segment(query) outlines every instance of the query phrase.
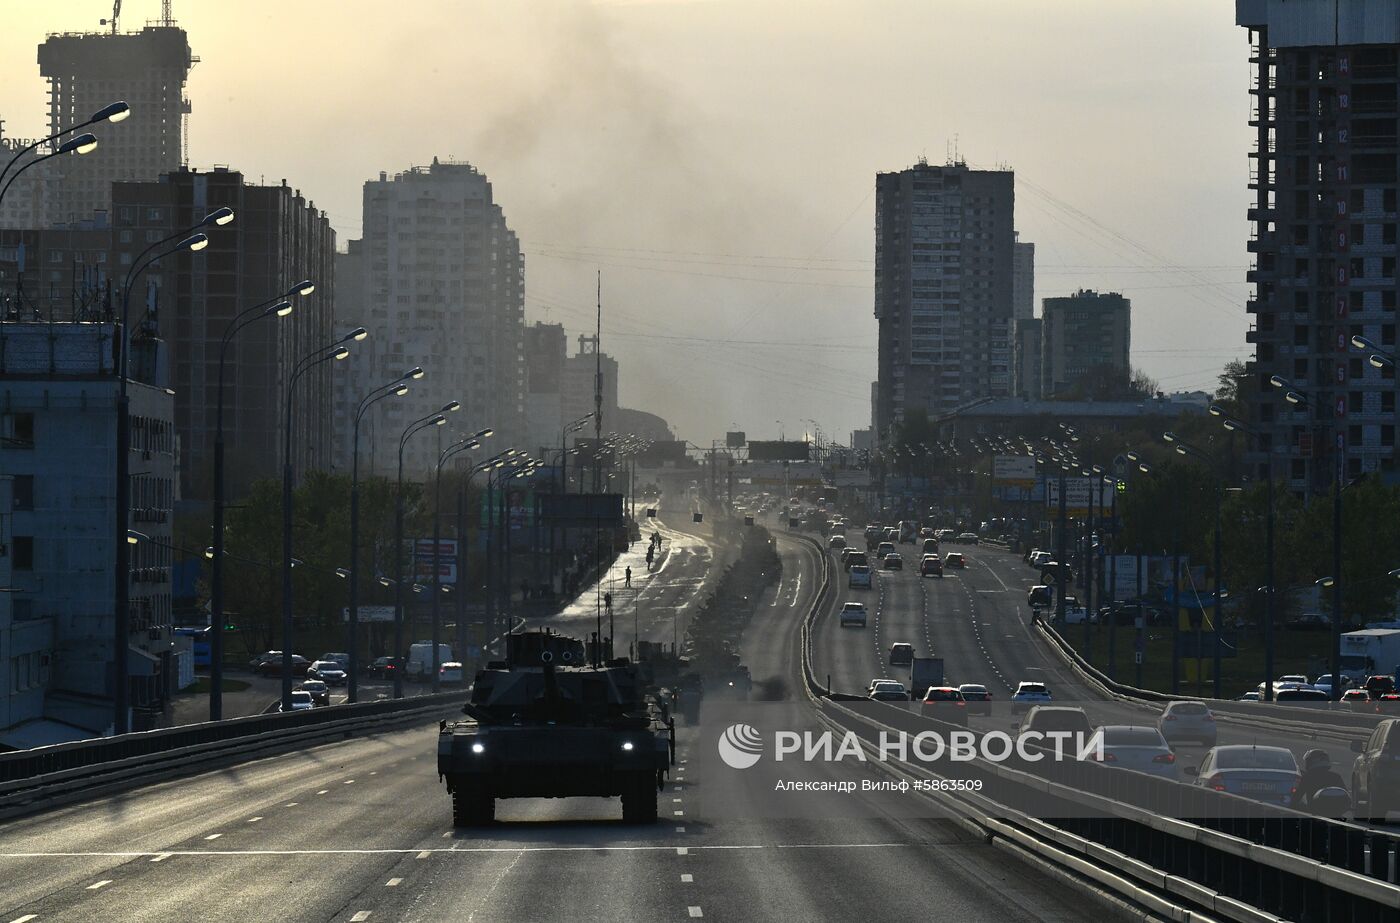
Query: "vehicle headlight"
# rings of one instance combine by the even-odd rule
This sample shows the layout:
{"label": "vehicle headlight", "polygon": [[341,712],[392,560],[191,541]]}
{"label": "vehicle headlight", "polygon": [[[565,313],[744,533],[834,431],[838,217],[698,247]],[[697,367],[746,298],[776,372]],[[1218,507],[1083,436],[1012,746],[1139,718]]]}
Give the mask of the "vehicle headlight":
{"label": "vehicle headlight", "polygon": [[630,741],[625,741],[621,746],[622,750],[627,751],[632,751],[634,748],[634,744]]}
{"label": "vehicle headlight", "polygon": [[484,753],[485,748],[482,743],[477,742],[472,744],[471,748],[473,753],[479,754]]}

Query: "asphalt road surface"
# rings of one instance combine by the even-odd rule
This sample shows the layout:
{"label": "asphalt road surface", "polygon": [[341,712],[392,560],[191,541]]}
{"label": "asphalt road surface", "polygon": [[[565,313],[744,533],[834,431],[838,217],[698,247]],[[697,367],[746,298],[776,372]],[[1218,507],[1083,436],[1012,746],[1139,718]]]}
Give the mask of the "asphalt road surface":
{"label": "asphalt road surface", "polygon": [[[679,766],[662,796],[662,822],[645,828],[622,824],[616,799],[511,800],[498,803],[497,823],[485,830],[457,831],[451,827],[449,799],[435,775],[435,729],[430,725],[320,746],[8,822],[0,832],[0,922],[67,920],[531,921],[728,919],[785,921],[946,918],[973,921],[1084,920],[1087,906],[1083,894],[1018,863],[948,822],[884,816],[798,820],[707,818],[698,749],[715,746],[693,729],[680,730]],[[785,567],[782,583],[769,591],[742,642],[754,678],[783,677],[789,685],[787,708],[804,708],[796,696],[796,628],[816,589],[816,556],[810,547],[785,537],[778,540]],[[664,595],[642,632],[660,639],[671,633]],[[664,594],[666,569],[648,585]],[[675,567],[677,580],[694,579],[691,569]]]}

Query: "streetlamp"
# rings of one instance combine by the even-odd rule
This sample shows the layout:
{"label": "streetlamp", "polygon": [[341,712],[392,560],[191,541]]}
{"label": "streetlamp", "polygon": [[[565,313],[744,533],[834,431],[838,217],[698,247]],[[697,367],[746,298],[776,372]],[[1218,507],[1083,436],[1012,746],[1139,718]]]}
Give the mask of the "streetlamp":
{"label": "streetlamp", "polygon": [[[1222,531],[1221,514],[1223,487],[1221,470],[1217,460],[1214,456],[1182,441],[1171,431],[1163,433],[1163,439],[1174,446],[1176,453],[1184,457],[1193,456],[1203,460],[1209,465],[1217,480],[1215,494],[1214,558],[1215,588],[1213,607],[1214,617],[1213,684],[1213,697],[1220,700],[1222,693],[1222,609],[1223,585],[1222,562]],[[1198,646],[1197,655],[1199,661],[1200,653]]]}
{"label": "streetlamp", "polygon": [[[433,587],[440,591],[449,589],[441,584],[440,575],[439,552],[441,540],[441,476],[443,464],[451,455],[481,447],[481,440],[493,436],[493,430],[488,427],[450,446],[440,454],[436,465],[433,540]],[[432,689],[435,693],[440,691],[439,663],[440,623],[439,593],[433,593],[432,612]],[[460,663],[461,655],[460,649],[457,657]],[[463,541],[459,534],[458,541]]]}
{"label": "streetlamp", "polygon": [[403,562],[402,558],[404,506],[403,499],[403,479],[404,451],[409,438],[415,433],[433,426],[441,426],[447,422],[447,413],[458,411],[461,405],[459,401],[451,400],[439,410],[411,422],[402,433],[399,442],[395,504],[395,533],[394,552],[395,574],[394,582],[395,592],[394,657],[400,660],[400,668],[395,670],[394,695],[395,699],[403,697],[403,671],[406,667],[406,661],[403,657]]}
{"label": "streetlamp", "polygon": [[224,376],[228,347],[239,332],[247,325],[263,318],[284,317],[293,311],[292,295],[309,295],[316,287],[311,280],[303,280],[276,297],[252,306],[237,314],[228,325],[221,337],[219,355],[214,453],[213,547],[211,573],[211,629],[210,652],[211,680],[209,715],[211,721],[222,720],[223,638],[223,586],[222,577],[224,552],[224,461],[225,451],[223,427],[224,413]]}
{"label": "streetlamp", "polygon": [[[466,544],[467,538],[467,523],[466,504],[471,480],[479,472],[503,466],[515,450],[511,448],[471,467],[459,485],[457,508],[457,518],[458,562],[456,606],[457,629],[456,638],[459,661],[466,662],[461,659],[467,648],[466,611],[467,584],[466,580],[467,566]],[[466,450],[465,444],[456,449],[449,448],[448,454],[453,455]]]}
{"label": "streetlamp", "polygon": [[[92,125],[104,122],[115,124],[128,118],[130,114],[130,107],[125,101],[117,101],[101,108],[85,121],[69,127],[32,143],[18,151],[0,173],[0,180],[26,154],[33,151],[42,145],[56,140],[62,136]],[[56,153],[66,153],[73,150],[79,153],[86,153],[94,148],[97,140],[89,133],[62,144]],[[54,155],[53,153],[38,157],[20,168],[15,175],[33,165]],[[3,192],[0,192],[0,200],[3,200]]]}
{"label": "streetlamp", "polygon": [[[97,148],[98,142],[96,137],[88,132],[61,144],[56,150],[35,158],[20,166],[0,190],[0,202],[3,202],[4,195],[23,172],[28,169],[54,157],[71,153],[86,154]],[[2,177],[4,171],[0,171]]]}
{"label": "streetlamp", "polygon": [[1264,701],[1273,701],[1275,593],[1275,516],[1273,456],[1272,444],[1260,431],[1228,415],[1219,404],[1211,404],[1208,410],[1211,414],[1220,418],[1225,429],[1231,432],[1241,432],[1255,441],[1256,445],[1267,453],[1266,488],[1266,574],[1265,601],[1266,609],[1264,630],[1265,652],[1263,671],[1264,675]]}
{"label": "streetlamp", "polygon": [[[128,339],[129,295],[134,280],[151,265],[165,256],[183,252],[198,252],[208,246],[208,237],[199,228],[227,224],[235,217],[231,209],[220,208],[206,216],[198,225],[150,245],[134,261],[124,281],[118,365],[118,392],[115,440],[116,451],[115,528],[115,565],[113,678],[114,682],[114,734],[126,733],[129,726],[127,711],[129,598],[130,583],[129,546],[125,540],[130,514],[129,456],[130,452],[130,423],[128,381],[129,346]],[[175,245],[150,256],[153,251],[181,237]]]}
{"label": "streetlamp", "polygon": [[350,496],[350,566],[348,668],[349,675],[347,697],[350,703],[357,702],[358,686],[358,613],[359,575],[358,558],[359,536],[358,451],[358,443],[361,420],[371,405],[384,398],[401,396],[409,391],[408,381],[421,379],[425,373],[421,367],[415,367],[394,381],[371,390],[358,403],[353,422],[352,449],[352,480]]}
{"label": "streetlamp", "polygon": [[[1332,589],[1331,668],[1333,683],[1329,699],[1339,700],[1342,690],[1340,671],[1343,606],[1342,577],[1342,492],[1344,484],[1343,470],[1344,465],[1342,435],[1338,429],[1335,446],[1336,458],[1334,468],[1333,514],[1333,571],[1331,581],[1325,585]],[[1314,405],[1287,380],[1275,375],[1270,378],[1271,385],[1284,391],[1285,400],[1294,405],[1312,409]],[[1373,366],[1379,359],[1383,368],[1385,356],[1375,355],[1371,357]],[[1354,337],[1353,346],[1359,338],[1363,344],[1372,345],[1363,337]],[[1266,684],[1266,690],[1271,690],[1271,685]]]}
{"label": "streetlamp", "polygon": [[282,590],[282,710],[289,713],[292,709],[293,604],[293,496],[292,439],[293,417],[293,399],[296,382],[308,370],[328,361],[341,361],[350,355],[349,343],[362,340],[369,334],[365,328],[359,327],[335,342],[312,351],[301,358],[295,365],[287,385],[284,418],[284,458],[282,491],[283,547]]}

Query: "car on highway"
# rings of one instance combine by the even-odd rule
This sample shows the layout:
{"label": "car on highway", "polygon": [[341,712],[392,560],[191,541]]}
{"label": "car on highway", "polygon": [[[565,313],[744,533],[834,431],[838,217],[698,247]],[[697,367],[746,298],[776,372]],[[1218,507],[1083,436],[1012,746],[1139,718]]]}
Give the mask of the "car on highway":
{"label": "car on highway", "polygon": [[886,555],[883,559],[883,568],[887,570],[903,569],[903,558],[901,554],[895,552]]}
{"label": "car on highway", "polygon": [[882,541],[888,542],[892,544],[899,542],[899,527],[888,527],[883,531]]}
{"label": "car on highway", "polygon": [[843,560],[843,566],[848,570],[856,566],[868,566],[870,562],[868,552],[849,548],[849,554],[847,554]]}
{"label": "car on highway", "polygon": [[888,541],[883,541],[877,546],[876,553],[876,557],[882,559],[889,554],[896,553],[896,548],[895,543]]}
{"label": "car on highway", "polygon": [[864,603],[848,601],[844,603],[839,616],[839,626],[844,627],[851,625],[862,628],[866,627],[868,619],[868,612]]}
{"label": "car on highway", "polygon": [[1369,693],[1364,689],[1351,689],[1344,691],[1340,699],[1341,704],[1351,709],[1362,708],[1371,709],[1373,705],[1373,701]]}
{"label": "car on highway", "polygon": [[872,682],[868,692],[868,698],[875,701],[908,702],[908,690],[902,682],[887,680],[877,680]]}
{"label": "car on highway", "polygon": [[990,715],[992,694],[983,684],[965,683],[958,686],[966,705],[969,714],[977,714]]}
{"label": "car on highway", "polygon": [[[1082,708],[1071,706],[1059,706],[1039,704],[1031,706],[1026,712],[1018,729],[1018,736],[1030,733],[1046,734],[1053,732],[1068,732],[1074,734],[1082,734],[1085,741],[1093,734],[1093,727],[1087,715]],[[1066,744],[1066,749],[1077,745],[1073,740]]]}
{"label": "car on highway", "polygon": [[918,534],[920,538],[926,540],[935,537],[934,529],[931,527],[924,526],[926,527],[921,527]]}
{"label": "car on highway", "polygon": [[1199,767],[1186,767],[1185,774],[1193,778],[1193,785],[1237,795],[1266,803],[1289,806],[1295,801],[1300,777],[1299,767],[1292,751],[1283,747],[1248,745],[1226,745],[1212,748],[1206,754]]}
{"label": "car on highway", "polygon": [[1400,718],[1380,721],[1365,741],[1353,741],[1350,748],[1357,754],[1351,770],[1351,789],[1355,818],[1371,818],[1375,822],[1383,822],[1388,812],[1400,810]]}
{"label": "car on highway", "polygon": [[450,661],[440,664],[439,670],[439,680],[440,684],[461,684],[464,680],[464,669],[462,663],[455,661]]}
{"label": "car on highway", "polygon": [[1374,699],[1379,699],[1380,695],[1396,692],[1396,685],[1393,677],[1385,674],[1379,674],[1368,677],[1364,684],[1364,689]]}
{"label": "car on highway", "polygon": [[249,669],[255,671],[264,663],[273,660],[280,660],[282,653],[280,650],[268,650],[257,655],[249,661]]}
{"label": "car on highway", "polygon": [[926,554],[921,558],[920,567],[920,575],[925,577],[932,576],[941,578],[944,577],[944,568],[943,563],[937,554]]}
{"label": "car on highway", "polygon": [[872,589],[873,579],[871,568],[865,565],[851,566],[848,578],[848,587],[854,589]]}
{"label": "car on highway", "polygon": [[935,531],[935,537],[941,542],[953,541],[957,534],[951,529],[941,529]]}
{"label": "car on highway", "polygon": [[279,704],[278,711],[299,711],[310,710],[315,707],[315,702],[310,692],[303,690],[293,690],[291,693],[290,710]]}
{"label": "car on highway", "polygon": [[348,679],[348,675],[342,665],[333,660],[318,660],[309,665],[306,671],[306,676],[310,679],[320,680],[331,686],[345,685]]}
{"label": "car on highway", "polygon": [[325,706],[330,704],[330,688],[324,681],[312,679],[301,683],[298,689],[310,694],[315,705]]}
{"label": "car on highway", "polygon": [[1048,609],[1054,605],[1054,589],[1046,585],[1033,585],[1027,593],[1027,603],[1033,609]]}
{"label": "car on highway", "polygon": [[965,569],[967,565],[965,556],[959,552],[948,552],[944,557],[944,566],[950,568]]}
{"label": "car on highway", "polygon": [[849,545],[840,549],[839,556],[839,560],[845,569],[847,560],[854,551]]}
{"label": "car on highway", "polygon": [[1217,741],[1217,730],[1214,716],[1203,701],[1174,701],[1167,703],[1157,721],[1156,728],[1170,744],[1174,745],[1183,741],[1191,741],[1207,748],[1215,746]]}
{"label": "car on highway", "polygon": [[1324,706],[1331,700],[1327,692],[1311,687],[1295,686],[1282,688],[1274,695],[1274,702],[1281,704],[1320,705]]}
{"label": "car on highway", "polygon": [[979,544],[979,538],[977,534],[972,532],[965,532],[959,534],[956,539],[957,543],[975,545]]}
{"label": "car on highway", "polygon": [[928,688],[923,696],[921,712],[924,716],[947,722],[966,726],[968,721],[967,704],[959,688],[948,686],[937,686]]}
{"label": "car on highway", "polygon": [[912,644],[905,642],[896,642],[891,646],[889,656],[889,661],[891,665],[911,665],[914,658],[914,649]]}
{"label": "car on highway", "polygon": [[930,554],[937,555],[939,552],[939,544],[936,538],[925,538],[922,543],[922,553],[926,555]]}
{"label": "car on highway", "polygon": [[1262,701],[1262,694],[1256,691],[1253,691],[1244,693],[1236,698],[1235,701],[1246,702],[1257,702]]}
{"label": "car on highway", "polygon": [[367,671],[373,676],[380,678],[392,679],[399,666],[399,659],[386,656],[382,656],[374,659],[370,664]]}
{"label": "car on highway", "polygon": [[[264,677],[275,676],[282,676],[283,656],[279,653],[276,658],[264,661],[257,666],[254,671],[259,675]],[[291,673],[295,676],[305,675],[312,663],[300,655],[293,654],[291,660]]]}
{"label": "car on highway", "polygon": [[828,548],[835,550],[844,549],[847,545],[845,535],[837,533],[831,535],[828,539]]}
{"label": "car on highway", "polygon": [[1011,698],[1013,715],[1020,715],[1035,705],[1052,702],[1052,696],[1048,687],[1044,682],[1024,681],[1019,683]]}
{"label": "car on highway", "polygon": [[[1312,686],[1317,689],[1327,693],[1330,699],[1333,693],[1333,678],[1331,673],[1319,675],[1313,682]],[[1351,682],[1343,675],[1342,684],[1342,690],[1350,688]]]}
{"label": "car on highway", "polygon": [[1029,559],[1030,565],[1035,568],[1042,568],[1047,564],[1053,561],[1053,555],[1048,551],[1038,550],[1032,552]]}
{"label": "car on highway", "polygon": [[1175,780],[1180,776],[1177,759],[1166,739],[1157,728],[1148,726],[1118,725],[1106,725],[1097,729],[1102,736],[1101,761],[1113,767],[1146,773]]}
{"label": "car on highway", "polygon": [[349,654],[344,652],[328,652],[321,655],[317,660],[324,661],[333,661],[340,664],[348,673],[349,667]]}

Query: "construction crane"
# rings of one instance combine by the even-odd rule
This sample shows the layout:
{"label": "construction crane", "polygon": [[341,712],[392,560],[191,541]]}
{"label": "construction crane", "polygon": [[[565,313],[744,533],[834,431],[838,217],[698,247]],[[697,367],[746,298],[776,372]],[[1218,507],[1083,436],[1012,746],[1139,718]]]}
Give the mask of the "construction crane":
{"label": "construction crane", "polygon": [[[114,0],[113,5],[113,11],[110,19],[104,19],[100,20],[100,25],[110,25],[112,34],[116,34],[118,30],[118,21],[121,10],[121,0]],[[168,11],[168,1],[166,5]]]}

